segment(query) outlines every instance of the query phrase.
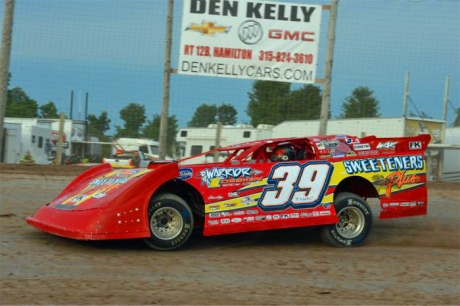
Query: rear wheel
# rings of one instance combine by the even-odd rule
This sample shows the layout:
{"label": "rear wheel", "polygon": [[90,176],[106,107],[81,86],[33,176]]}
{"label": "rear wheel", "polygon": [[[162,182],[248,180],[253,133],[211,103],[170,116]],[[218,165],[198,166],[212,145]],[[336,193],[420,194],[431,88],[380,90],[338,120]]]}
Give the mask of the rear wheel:
{"label": "rear wheel", "polygon": [[323,227],[321,233],[321,237],[326,244],[337,247],[344,247],[357,246],[363,243],[369,234],[372,227],[372,210],[364,199],[352,193],[344,192],[337,196],[334,205],[339,221],[337,224],[328,225]]}
{"label": "rear wheel", "polygon": [[148,214],[149,218],[149,227],[151,236],[143,241],[152,248],[159,250],[172,250],[178,248],[188,241],[193,229],[193,215],[191,210],[185,201],[181,198],[173,194],[166,193],[154,197],[149,204],[149,210]]}

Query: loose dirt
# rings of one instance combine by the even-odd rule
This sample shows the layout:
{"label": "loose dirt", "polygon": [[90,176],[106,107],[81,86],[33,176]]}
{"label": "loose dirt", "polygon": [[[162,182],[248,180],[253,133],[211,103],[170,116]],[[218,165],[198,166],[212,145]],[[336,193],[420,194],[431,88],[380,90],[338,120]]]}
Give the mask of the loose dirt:
{"label": "loose dirt", "polygon": [[[460,305],[460,183],[429,182],[429,211],[427,216],[386,220],[374,219],[374,227],[366,244],[358,248],[336,249],[323,244],[317,231],[310,229],[294,229],[213,237],[203,237],[196,232],[184,249],[171,252],[152,251],[139,240],[95,242],[76,241],[46,234],[26,224],[24,219],[50,200],[86,167],[78,166],[31,166],[0,164],[0,228],[1,238],[0,261],[0,304],[74,304],[114,304],[223,305],[304,305],[308,304],[347,305],[365,304],[380,305],[421,304],[437,305],[441,304]],[[371,202],[372,209],[378,212],[377,202]]]}

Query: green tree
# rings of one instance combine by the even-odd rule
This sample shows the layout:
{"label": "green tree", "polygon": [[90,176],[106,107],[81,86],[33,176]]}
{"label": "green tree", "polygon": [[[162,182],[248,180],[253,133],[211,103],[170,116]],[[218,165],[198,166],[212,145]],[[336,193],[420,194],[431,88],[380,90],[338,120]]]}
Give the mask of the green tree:
{"label": "green tree", "polygon": [[216,123],[219,121],[226,125],[235,125],[237,118],[237,110],[230,104],[222,103],[218,108],[215,104],[209,105],[204,103],[196,109],[191,121],[190,120],[187,124],[188,127],[206,127],[210,124]]}
{"label": "green tree", "polygon": [[209,105],[204,103],[197,108],[191,120],[187,124],[188,127],[206,127],[210,124],[216,123],[217,107],[216,105]]}
{"label": "green tree", "polygon": [[131,103],[128,105],[119,112],[121,118],[125,123],[123,127],[117,125],[115,126],[116,130],[116,137],[126,137],[139,138],[141,135],[140,130],[142,126],[146,121],[145,106],[135,103]]}
{"label": "green tree", "polygon": [[342,105],[342,111],[338,118],[361,118],[378,117],[380,116],[379,109],[379,102],[374,96],[374,92],[367,87],[361,86],[356,88],[355,88],[350,96],[346,98]]}
{"label": "green tree", "polygon": [[7,91],[6,117],[27,118],[38,118],[38,103],[34,100],[29,97],[22,88],[16,87]]}
{"label": "green tree", "polygon": [[[172,157],[176,155],[175,149],[177,148],[176,143],[176,136],[178,132],[178,121],[174,115],[168,117],[167,141],[166,142],[167,147],[166,150],[167,155]],[[159,114],[155,114],[152,120],[147,120],[147,124],[143,129],[143,137],[156,140],[157,141],[159,140],[160,124],[161,118]]]}
{"label": "green tree", "polygon": [[251,119],[251,125],[256,126],[259,124],[277,124],[283,121],[283,113],[285,106],[286,99],[289,97],[290,91],[290,83],[270,81],[261,81],[259,80],[254,82],[252,92],[248,92],[249,100],[246,112]]}
{"label": "green tree", "polygon": [[454,111],[456,112],[456,117],[454,121],[451,125],[453,127],[455,127],[460,126],[460,108],[458,108]]}
{"label": "green tree", "polygon": [[108,141],[109,137],[104,134],[110,129],[110,125],[111,121],[108,117],[108,113],[106,111],[102,111],[98,118],[95,114],[89,114],[87,118],[88,124],[88,136],[91,137],[96,137],[101,141]]}
{"label": "green tree", "polygon": [[221,122],[224,125],[235,125],[235,124],[237,120],[237,111],[233,105],[229,104],[222,103],[217,109],[217,121]]}
{"label": "green tree", "polygon": [[59,118],[59,114],[56,106],[54,102],[50,101],[48,103],[43,105],[39,107],[40,113],[40,118],[52,119]]}
{"label": "green tree", "polygon": [[283,105],[283,110],[281,116],[280,116],[282,120],[279,122],[290,120],[310,120],[319,119],[321,112],[322,97],[321,96],[321,90],[319,87],[309,84],[307,84],[298,89],[292,91],[284,102]]}

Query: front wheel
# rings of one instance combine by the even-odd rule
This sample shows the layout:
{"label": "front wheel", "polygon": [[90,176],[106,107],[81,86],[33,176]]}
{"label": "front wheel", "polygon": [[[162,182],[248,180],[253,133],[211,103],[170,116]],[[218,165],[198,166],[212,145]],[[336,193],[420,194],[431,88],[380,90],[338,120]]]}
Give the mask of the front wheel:
{"label": "front wheel", "polygon": [[337,224],[328,225],[323,227],[321,233],[321,237],[326,244],[337,247],[344,247],[357,246],[363,243],[369,234],[372,227],[372,211],[366,201],[362,198],[352,193],[344,192],[339,194],[334,202],[335,209],[339,220]]}
{"label": "front wheel", "polygon": [[191,210],[185,201],[181,198],[173,194],[166,193],[154,197],[150,202],[148,214],[149,218],[149,227],[151,236],[143,241],[150,247],[159,250],[172,250],[180,247],[188,240],[191,235],[193,228],[193,215]]}

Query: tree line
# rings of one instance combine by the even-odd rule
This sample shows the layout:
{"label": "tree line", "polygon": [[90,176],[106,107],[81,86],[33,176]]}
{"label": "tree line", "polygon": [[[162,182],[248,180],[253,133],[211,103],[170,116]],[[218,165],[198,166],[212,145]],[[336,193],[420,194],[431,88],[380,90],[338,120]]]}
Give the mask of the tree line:
{"label": "tree line", "polygon": [[[249,124],[255,127],[259,124],[265,124],[276,125],[284,121],[297,120],[315,120],[320,118],[322,95],[321,89],[317,86],[309,84],[293,90],[290,83],[258,80],[253,83],[252,89],[248,94],[248,102],[246,112],[250,119]],[[132,102],[119,111],[119,118],[125,123],[121,126],[115,125],[115,135],[107,135],[111,122],[106,111],[102,111],[100,115],[92,114],[87,115],[88,131],[88,137],[98,137],[100,141],[109,141],[113,138],[125,137],[159,139],[160,115],[155,113],[148,119],[145,106],[138,103]],[[40,106],[37,101],[29,97],[21,87],[16,87],[8,90],[7,96],[6,117],[33,118],[42,118],[55,119],[59,118],[59,112],[54,102],[50,101]],[[380,117],[379,108],[379,101],[372,90],[365,86],[359,86],[342,102],[341,112],[336,118],[365,118]],[[220,105],[204,103],[197,107],[186,127],[203,127],[220,122],[225,125],[235,125],[238,117],[238,112],[231,103],[222,102]],[[173,115],[168,117],[167,154],[173,157],[176,135],[179,128],[177,118]],[[456,108],[456,119],[451,126],[460,126],[460,108]],[[329,118],[331,118],[331,113],[329,109]]]}

